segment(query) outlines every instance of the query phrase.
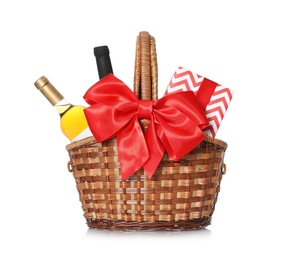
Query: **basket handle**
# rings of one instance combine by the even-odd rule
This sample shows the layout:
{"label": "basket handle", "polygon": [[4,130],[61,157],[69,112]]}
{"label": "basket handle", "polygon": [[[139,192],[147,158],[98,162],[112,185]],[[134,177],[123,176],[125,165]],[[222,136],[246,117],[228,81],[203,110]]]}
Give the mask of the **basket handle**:
{"label": "basket handle", "polygon": [[155,38],[146,31],[141,31],[137,37],[136,44],[135,66],[134,77],[134,91],[138,98],[144,100],[154,100],[158,99],[158,73],[157,58],[156,49]]}

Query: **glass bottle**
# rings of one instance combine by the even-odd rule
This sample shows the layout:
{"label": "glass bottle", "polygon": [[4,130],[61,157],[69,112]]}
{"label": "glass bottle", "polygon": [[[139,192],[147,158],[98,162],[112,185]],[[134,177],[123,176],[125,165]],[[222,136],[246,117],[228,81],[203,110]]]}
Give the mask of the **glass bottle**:
{"label": "glass bottle", "polygon": [[34,84],[36,87],[45,97],[53,106],[56,109],[60,116],[60,126],[63,133],[69,140],[73,142],[92,135],[85,117],[84,110],[85,107],[81,105],[74,105],[68,102],[64,97],[49,81],[45,76],[41,76]]}
{"label": "glass bottle", "polygon": [[107,75],[114,72],[113,71],[112,66],[110,58],[110,54],[108,46],[104,45],[102,46],[100,46],[94,47],[94,55],[96,59],[97,68],[99,77],[101,79]]}

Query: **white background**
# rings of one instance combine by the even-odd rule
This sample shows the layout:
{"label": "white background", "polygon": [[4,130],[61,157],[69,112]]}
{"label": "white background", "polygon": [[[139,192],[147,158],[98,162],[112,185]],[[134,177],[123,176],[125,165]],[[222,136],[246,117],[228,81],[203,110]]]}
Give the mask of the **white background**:
{"label": "white background", "polygon": [[[282,32],[283,17],[280,1],[191,1],[187,0],[99,1],[27,1],[12,0],[0,2],[0,90],[1,121],[0,134],[1,138],[0,239],[0,259],[94,259],[100,258],[115,259],[208,259],[282,259],[282,144],[282,108],[281,104],[283,47]],[[105,44],[109,46],[113,69],[116,76],[132,88],[136,37],[144,29],[156,38],[159,73],[159,96],[162,96],[173,73],[178,66],[182,66],[232,89],[235,94],[217,136],[229,144],[225,157],[228,172],[223,178],[221,190],[211,225],[202,231],[182,232],[116,232],[89,230],[85,223],[72,174],[67,171],[68,156],[65,147],[69,141],[60,132],[58,114],[32,84],[43,74],[74,104],[85,104],[82,98],[87,89],[98,80],[93,47]]]}

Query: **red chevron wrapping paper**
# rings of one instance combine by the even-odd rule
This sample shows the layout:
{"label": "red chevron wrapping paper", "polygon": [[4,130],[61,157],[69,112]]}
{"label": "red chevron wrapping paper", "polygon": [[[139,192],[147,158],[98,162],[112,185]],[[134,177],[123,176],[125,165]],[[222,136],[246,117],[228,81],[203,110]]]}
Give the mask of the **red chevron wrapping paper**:
{"label": "red chevron wrapping paper", "polygon": [[[226,112],[231,101],[234,93],[232,90],[217,83],[217,85],[206,107],[206,116],[209,122],[209,125],[204,131],[205,134],[210,136],[215,137],[218,130]],[[190,90],[194,92],[196,95],[205,77],[201,76],[186,69],[182,67],[178,67],[170,81],[165,93],[166,95],[170,93]]]}

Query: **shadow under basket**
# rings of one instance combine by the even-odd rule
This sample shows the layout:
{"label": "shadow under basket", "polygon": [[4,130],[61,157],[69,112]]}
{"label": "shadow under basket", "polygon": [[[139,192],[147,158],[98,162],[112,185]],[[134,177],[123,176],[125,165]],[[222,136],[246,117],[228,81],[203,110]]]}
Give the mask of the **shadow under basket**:
{"label": "shadow under basket", "polygon": [[204,140],[193,150],[176,163],[165,153],[154,175],[149,179],[142,169],[126,180],[122,180],[117,148],[116,138],[100,143],[96,141],[94,137],[89,137],[70,144],[66,146],[70,159],[68,167],[73,174],[84,214],[88,227],[93,228],[113,230],[190,230],[201,229],[211,224],[211,219],[215,209],[222,177],[226,170],[224,162],[224,156],[227,145],[224,141],[211,137],[206,136]]}

